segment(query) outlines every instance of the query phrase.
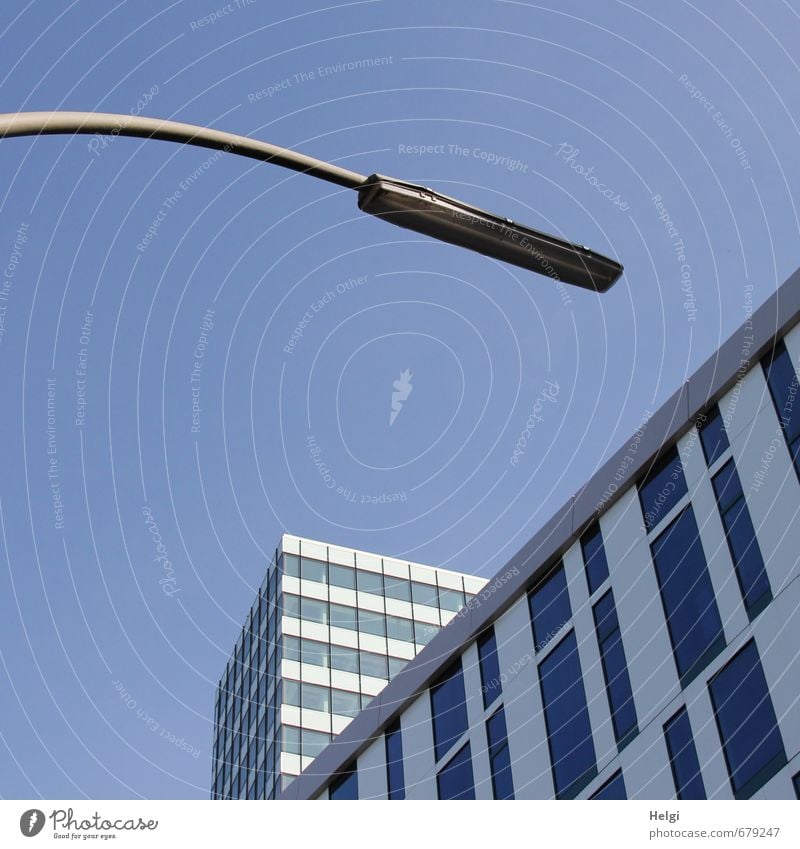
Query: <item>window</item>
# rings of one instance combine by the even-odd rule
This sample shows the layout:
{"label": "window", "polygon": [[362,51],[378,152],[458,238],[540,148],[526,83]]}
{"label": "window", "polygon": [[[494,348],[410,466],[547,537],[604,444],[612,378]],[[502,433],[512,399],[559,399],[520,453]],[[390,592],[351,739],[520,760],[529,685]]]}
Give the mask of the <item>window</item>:
{"label": "window", "polygon": [[382,574],[358,569],[357,572],[357,584],[359,592],[364,592],[382,596],[384,593],[383,582],[383,578]]}
{"label": "window", "polygon": [[388,800],[400,800],[405,799],[404,774],[402,740],[400,721],[396,720],[385,732],[385,749],[387,769]]}
{"label": "window", "polygon": [[764,360],[764,369],[774,406],[790,452],[798,476],[800,476],[800,399],[797,394],[800,387],[791,358],[783,340],[775,346],[772,357]]}
{"label": "window", "polygon": [[678,502],[687,491],[682,465],[675,446],[659,460],[647,476],[639,485],[639,495],[647,532],[652,530]]}
{"label": "window", "polygon": [[751,620],[772,600],[771,589],[760,550],[735,464],[731,458],[714,477],[712,481],[720,514],[725,528],[727,540],[745,607]]}
{"label": "window", "polygon": [[705,420],[699,428],[699,432],[707,465],[711,467],[729,447],[729,442],[724,424],[718,408],[716,405],[707,412]]}
{"label": "window", "polygon": [[384,679],[388,679],[387,662],[387,657],[383,655],[363,651],[360,653],[361,665],[361,674]]}
{"label": "window", "polygon": [[300,600],[299,596],[288,594],[284,595],[284,605],[283,614],[288,617],[300,619]]}
{"label": "window", "polygon": [[299,662],[301,661],[301,644],[299,638],[288,635],[284,637],[284,658],[287,660]]}
{"label": "window", "polygon": [[439,604],[438,600],[437,587],[430,584],[413,581],[411,582],[412,598],[414,603],[438,608]]}
{"label": "window", "polygon": [[693,510],[690,504],[652,544],[652,553],[678,672],[682,685],[686,686],[725,645],[723,630]]}
{"label": "window", "polygon": [[384,576],[385,594],[387,597],[402,601],[411,602],[411,588],[410,583],[407,579],[386,575]]}
{"label": "window", "polygon": [[314,758],[318,756],[330,741],[330,734],[306,729],[301,729],[302,749],[302,756]]}
{"label": "window", "polygon": [[343,646],[335,645],[331,645],[330,649],[331,657],[331,667],[337,670],[354,673],[358,674],[359,669],[358,664],[358,650]]}
{"label": "window", "polygon": [[325,668],[329,667],[329,646],[324,643],[304,639],[301,643],[301,654],[302,662]]}
{"label": "window", "polygon": [[620,769],[615,774],[598,789],[590,798],[594,800],[626,800],[627,796],[623,776]]}
{"label": "window", "polygon": [[502,692],[502,687],[494,628],[490,627],[477,641],[484,708],[488,707]]}
{"label": "window", "polygon": [[738,799],[749,798],[787,763],[786,754],[755,643],[752,639],[708,682],[716,719],[734,795]]}
{"label": "window", "polygon": [[440,605],[443,609],[451,611],[458,611],[465,605],[464,595],[463,591],[447,588],[439,587],[439,595]]}
{"label": "window", "polygon": [[331,585],[347,589],[355,590],[356,586],[356,573],[354,568],[331,563],[329,566],[329,581]]}
{"label": "window", "polygon": [[530,592],[528,598],[536,651],[541,650],[572,616],[565,574],[563,565],[559,565],[546,579]]}
{"label": "window", "polygon": [[703,800],[707,798],[695,746],[691,727],[686,707],[682,707],[664,726],[664,731],[677,798],[681,800]]}
{"label": "window", "polygon": [[415,638],[415,643],[421,645],[426,645],[436,634],[440,630],[438,625],[416,621],[414,622]]}
{"label": "window", "polygon": [[300,707],[301,703],[300,696],[300,686],[299,682],[293,680],[285,679],[283,692],[284,698],[284,704]]}
{"label": "window", "polygon": [[356,619],[356,608],[335,604],[330,604],[330,625],[336,627],[344,628],[350,630],[357,630]]}
{"label": "window", "polygon": [[300,559],[298,555],[290,554],[282,554],[283,566],[283,573],[288,576],[300,578]]}
{"label": "window", "polygon": [[301,755],[301,744],[300,729],[296,727],[283,725],[282,730],[283,739],[282,750],[288,753]]}
{"label": "window", "polygon": [[599,523],[595,522],[581,537],[581,545],[588,587],[590,595],[594,593],[609,576],[609,570]]}
{"label": "window", "polygon": [[800,772],[797,772],[792,778],[793,785],[796,798],[800,801]]}
{"label": "window", "polygon": [[301,598],[301,605],[302,619],[325,625],[328,619],[328,606],[327,602],[309,598],[305,596]]}
{"label": "window", "polygon": [[336,779],[331,783],[329,791],[329,800],[356,800],[359,798],[358,793],[358,784],[357,771],[354,764],[338,775]]}
{"label": "window", "polygon": [[475,800],[474,783],[472,770],[470,746],[468,742],[437,775],[438,799],[443,800],[453,799],[464,800]]}
{"label": "window", "polygon": [[468,724],[465,692],[461,662],[459,659],[430,690],[435,756],[437,762],[441,759],[458,739],[466,732]]}
{"label": "window", "polygon": [[303,683],[301,689],[302,707],[304,710],[309,709],[324,712],[331,712],[330,688],[308,683]]}
{"label": "window", "polygon": [[387,631],[388,637],[412,643],[414,642],[414,637],[413,622],[410,620],[392,616],[387,616]]}
{"label": "window", "polygon": [[370,611],[363,609],[359,609],[358,616],[359,630],[364,633],[385,637],[386,635],[386,629],[385,616],[381,613]]}
{"label": "window", "polygon": [[327,583],[327,563],[318,560],[302,557],[301,560],[301,579],[321,583]]}
{"label": "window", "polygon": [[407,665],[409,661],[401,658],[390,657],[388,658],[389,668],[389,678],[392,679]]}
{"label": "window", "polygon": [[509,749],[504,711],[502,707],[490,717],[486,724],[489,758],[492,777],[493,796],[495,800],[509,800],[514,799],[514,792]]}
{"label": "window", "polygon": [[331,697],[332,713],[342,716],[351,717],[355,717],[361,710],[360,695],[357,693],[333,689],[331,692]]}
{"label": "window", "polygon": [[595,624],[615,738],[621,749],[638,731],[636,714],[623,644],[612,591],[609,589],[594,606],[593,611]]}
{"label": "window", "polygon": [[553,775],[557,798],[573,798],[596,774],[596,760],[575,634],[572,630],[539,665],[539,674]]}

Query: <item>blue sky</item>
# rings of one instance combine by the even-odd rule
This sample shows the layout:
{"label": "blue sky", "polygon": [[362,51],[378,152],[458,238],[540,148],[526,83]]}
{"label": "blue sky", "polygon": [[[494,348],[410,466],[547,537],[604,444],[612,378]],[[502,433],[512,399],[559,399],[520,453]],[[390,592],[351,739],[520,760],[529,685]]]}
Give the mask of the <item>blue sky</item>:
{"label": "blue sky", "polygon": [[[606,296],[557,289],[551,281],[395,228],[358,212],[354,192],[240,158],[155,141],[55,137],[4,140],[0,148],[0,398],[0,653],[0,796],[20,798],[208,797],[215,684],[282,531],[475,573],[491,575],[798,265],[798,147],[800,3],[675,3],[568,0],[548,7],[524,2],[244,2],[7,3],[0,22],[0,111],[68,109],[151,115],[218,127],[292,147],[364,173],[381,172],[426,184],[620,259],[627,272]],[[390,424],[395,380],[404,386],[400,409]]]}

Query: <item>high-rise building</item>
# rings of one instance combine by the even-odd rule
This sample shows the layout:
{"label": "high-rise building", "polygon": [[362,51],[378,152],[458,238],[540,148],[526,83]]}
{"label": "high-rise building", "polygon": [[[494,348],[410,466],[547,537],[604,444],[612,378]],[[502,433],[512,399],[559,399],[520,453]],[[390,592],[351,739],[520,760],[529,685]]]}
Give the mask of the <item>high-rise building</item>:
{"label": "high-rise building", "polygon": [[282,794],[284,798],[496,798],[789,799],[800,793],[800,390],[800,271],[754,313],[744,301],[746,321],[499,572],[456,619],[443,629]]}
{"label": "high-rise building", "polygon": [[217,689],[212,787],[212,798],[271,799],[336,737],[360,711],[487,583],[484,579],[283,534]]}

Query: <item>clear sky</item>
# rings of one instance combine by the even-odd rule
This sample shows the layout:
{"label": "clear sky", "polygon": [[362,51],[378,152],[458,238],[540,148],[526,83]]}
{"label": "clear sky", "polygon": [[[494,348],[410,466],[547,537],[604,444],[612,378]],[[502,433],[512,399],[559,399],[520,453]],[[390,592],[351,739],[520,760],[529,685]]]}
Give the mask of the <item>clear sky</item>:
{"label": "clear sky", "polygon": [[317,0],[62,2],[3,0],[0,22],[0,111],[70,109],[153,115],[230,130],[289,146],[365,173],[380,172],[424,183],[620,259],[626,275],[606,296],[558,289],[548,280],[395,228],[358,212],[354,192],[244,159],[153,141],[56,137],[0,141],[0,796],[21,798],[208,797],[215,685],[282,531],[488,576],[497,570],[687,376],[800,264],[798,151],[800,2],[561,0],[557,3],[372,1],[327,6]]}

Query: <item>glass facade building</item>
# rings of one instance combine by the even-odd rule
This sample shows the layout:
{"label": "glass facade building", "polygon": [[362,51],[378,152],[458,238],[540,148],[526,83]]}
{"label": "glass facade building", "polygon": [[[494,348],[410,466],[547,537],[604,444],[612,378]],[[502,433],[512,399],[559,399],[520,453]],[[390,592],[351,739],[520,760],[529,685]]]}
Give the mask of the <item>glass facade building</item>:
{"label": "glass facade building", "polygon": [[[456,614],[487,583],[484,579],[284,535],[249,613],[216,692],[212,798],[273,799],[294,776],[298,775]],[[356,778],[341,779],[335,790],[338,799],[354,792]],[[401,751],[401,738],[396,736],[393,751]],[[393,772],[402,776],[402,759]]]}
{"label": "glass facade building", "polygon": [[330,790],[343,774],[355,776],[348,786],[359,798],[390,798],[388,774],[402,774],[404,799],[625,799],[793,799],[800,791],[800,655],[796,649],[800,620],[800,277],[798,271],[639,429],[468,604],[467,611],[430,641],[373,703],[361,710],[340,740],[320,753],[313,767],[281,791],[284,798],[337,798]]}

